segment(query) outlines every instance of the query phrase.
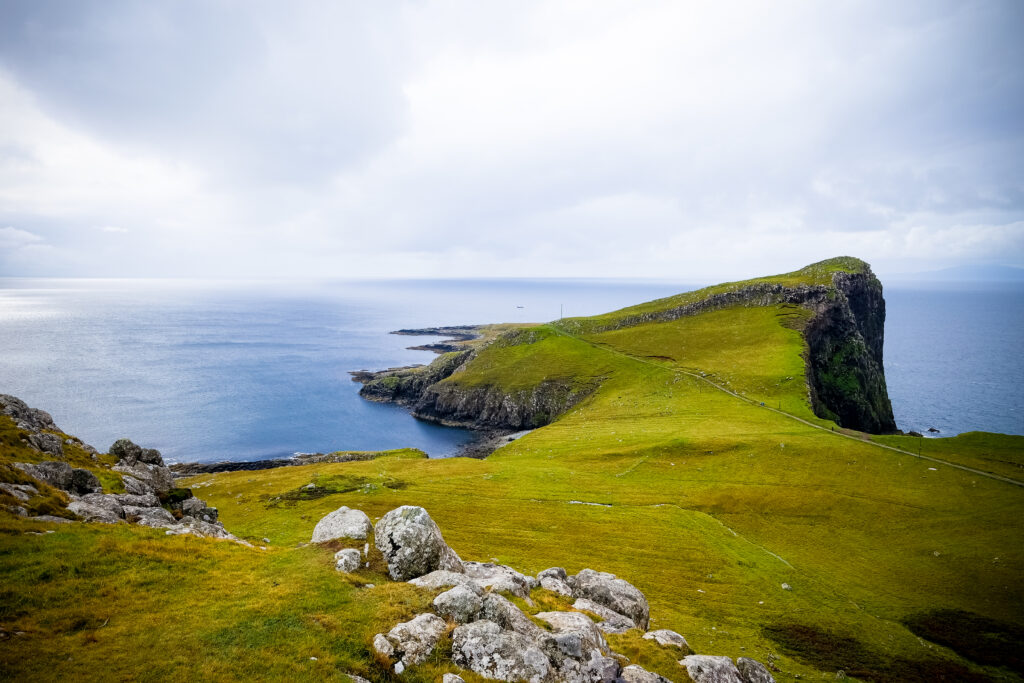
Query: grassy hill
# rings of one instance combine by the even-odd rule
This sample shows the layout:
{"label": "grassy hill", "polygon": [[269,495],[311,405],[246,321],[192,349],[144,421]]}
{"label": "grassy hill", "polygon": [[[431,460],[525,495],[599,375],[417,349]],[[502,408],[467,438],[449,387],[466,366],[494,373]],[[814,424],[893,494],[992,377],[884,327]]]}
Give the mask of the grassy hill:
{"label": "grassy hill", "polygon": [[[551,566],[611,570],[643,590],[651,603],[651,627],[676,629],[698,653],[753,657],[777,667],[776,679],[849,677],[865,680],[1021,680],[1024,636],[1024,437],[984,434],[930,440],[858,433],[815,415],[805,379],[807,308],[785,302],[722,307],[637,324],[631,315],[671,311],[733,288],[725,285],[608,314],[519,330],[486,346],[440,383],[519,396],[546,382],[585,387],[584,398],[554,420],[483,459],[428,460],[405,451],[368,461],[196,476],[185,483],[218,509],[227,529],[267,550],[122,526],[58,525],[50,535],[28,535],[47,526],[6,516],[0,522],[0,571],[6,579],[0,604],[0,676],[27,679],[161,679],[180,674],[209,680],[271,676],[323,681],[350,671],[379,682],[395,678],[371,654],[372,635],[422,610],[432,596],[386,580],[379,562],[351,578],[333,572],[333,549],[304,545],[320,517],[342,505],[364,509],[374,520],[400,504],[424,505],[463,559],[498,560],[531,574]],[[636,633],[609,638],[613,648],[675,681],[688,680],[684,670]],[[861,261],[836,260],[764,281],[789,287],[829,287],[835,273],[856,272]],[[440,656],[403,674],[402,680],[435,680],[452,665]],[[18,457],[20,445],[4,441],[0,462]],[[555,598],[536,593],[538,605]]]}

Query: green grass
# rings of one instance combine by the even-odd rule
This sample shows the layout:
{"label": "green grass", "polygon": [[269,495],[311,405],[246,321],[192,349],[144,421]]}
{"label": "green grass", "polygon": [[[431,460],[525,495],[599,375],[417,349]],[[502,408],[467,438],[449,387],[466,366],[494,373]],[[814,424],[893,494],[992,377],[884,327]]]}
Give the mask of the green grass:
{"label": "green grass", "polygon": [[[776,680],[835,678],[838,670],[864,680],[1018,680],[1019,634],[1024,626],[1024,488],[878,447],[879,442],[1020,479],[1021,437],[969,433],[953,439],[845,436],[809,412],[803,373],[800,309],[772,306],[718,311],[576,338],[553,326],[530,328],[502,338],[447,381],[519,392],[544,381],[585,382],[595,390],[555,422],[507,445],[486,460],[429,460],[396,453],[367,461],[195,476],[185,482],[216,508],[229,531],[258,543],[270,538],[269,551],[127,528],[63,527],[44,537],[21,533],[38,525],[0,518],[0,570],[7,576],[0,627],[32,634],[8,640],[0,654],[8,678],[89,678],[82,673],[113,666],[111,678],[162,678],[199,673],[209,678],[288,677],[303,680],[336,678],[346,669],[380,682],[392,678],[368,650],[371,636],[425,608],[433,594],[388,583],[378,556],[363,573],[349,579],[333,573],[332,547],[305,546],[318,519],[342,504],[364,510],[375,520],[400,504],[424,505],[463,559],[502,561],[530,574],[551,566],[612,571],[643,590],[651,603],[651,626],[682,632],[695,652],[757,659],[777,666]],[[609,639],[622,653],[677,682],[688,678],[672,657],[634,634]],[[434,680],[451,667],[440,657],[403,675],[405,680]],[[819,264],[806,281],[826,280],[834,269],[853,267],[841,261]],[[972,639],[955,625],[972,624],[992,635]],[[560,599],[535,591],[536,609],[546,609]],[[748,398],[749,402],[715,389],[706,378]],[[152,674],[138,651],[156,660]]]}

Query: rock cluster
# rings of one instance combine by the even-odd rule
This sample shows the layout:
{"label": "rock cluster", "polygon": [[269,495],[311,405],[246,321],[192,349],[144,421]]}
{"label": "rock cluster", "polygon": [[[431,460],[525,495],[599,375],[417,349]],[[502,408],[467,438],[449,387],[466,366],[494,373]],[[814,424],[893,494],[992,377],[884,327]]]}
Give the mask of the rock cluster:
{"label": "rock cluster", "polygon": [[[486,678],[507,681],[594,683],[670,683],[667,679],[633,664],[611,650],[604,634],[647,629],[651,612],[645,596],[635,586],[613,574],[586,569],[573,576],[557,566],[530,577],[504,565],[464,561],[445,543],[440,530],[423,507],[403,506],[385,514],[373,529],[375,546],[382,554],[391,577],[425,589],[442,590],[432,601],[432,609],[373,637],[373,650],[393,663],[395,674],[424,661],[451,632],[451,662]],[[692,655],[685,639],[678,633],[663,629],[647,632],[643,637],[684,656],[679,663],[696,683],[766,683],[774,680],[766,668],[754,660]],[[501,593],[519,596],[531,604],[530,591],[539,586],[575,600],[572,611],[548,611],[529,616]],[[360,565],[359,549],[346,549],[336,553],[338,571],[355,571]],[[333,526],[339,518],[357,519],[357,511],[343,508],[323,518]],[[361,540],[364,526],[355,524],[356,532],[346,538]]]}

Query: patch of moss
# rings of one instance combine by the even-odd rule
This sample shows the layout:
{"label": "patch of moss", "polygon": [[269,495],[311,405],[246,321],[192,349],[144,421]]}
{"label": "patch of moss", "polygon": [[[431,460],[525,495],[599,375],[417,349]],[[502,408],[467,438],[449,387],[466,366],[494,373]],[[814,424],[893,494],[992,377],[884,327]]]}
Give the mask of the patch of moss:
{"label": "patch of moss", "polygon": [[1005,667],[1024,674],[1024,628],[965,611],[944,609],[915,614],[903,621],[910,630],[924,639],[948,647],[962,656],[979,664]]}

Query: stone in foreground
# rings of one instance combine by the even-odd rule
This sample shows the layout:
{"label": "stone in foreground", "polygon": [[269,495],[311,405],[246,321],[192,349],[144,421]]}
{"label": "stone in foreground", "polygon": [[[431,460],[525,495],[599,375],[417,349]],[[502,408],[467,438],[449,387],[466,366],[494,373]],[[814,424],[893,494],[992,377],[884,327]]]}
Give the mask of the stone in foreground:
{"label": "stone in foreground", "polygon": [[313,532],[311,542],[320,543],[338,539],[366,540],[372,528],[369,517],[362,511],[343,506],[323,517],[317,524]]}
{"label": "stone in foreground", "polygon": [[574,595],[591,600],[627,617],[639,628],[646,629],[649,621],[649,606],[643,594],[630,583],[607,572],[599,572],[589,569],[583,569],[573,579]]}
{"label": "stone in foreground", "polygon": [[626,683],[671,683],[671,681],[657,674],[648,671],[637,665],[631,665],[623,668],[620,674],[620,680]]}
{"label": "stone in foreground", "polygon": [[438,595],[432,603],[435,610],[440,615],[457,623],[466,623],[474,620],[479,615],[484,605],[479,593],[466,586],[458,585]]}
{"label": "stone in foreground", "polygon": [[574,602],[573,607],[574,609],[592,613],[603,619],[597,626],[602,632],[610,634],[621,634],[635,627],[635,624],[628,618],[604,606],[585,598],[580,598]]}
{"label": "stone in foreground", "polygon": [[375,545],[385,557],[392,580],[406,581],[440,569],[464,574],[463,565],[459,557],[445,542],[439,529],[425,509],[415,506],[402,506],[387,513],[375,526]]}
{"label": "stone in foreground", "polygon": [[764,665],[757,661],[750,658],[742,657],[736,660],[736,665],[741,677],[745,683],[775,683],[775,679]]}
{"label": "stone in foreground", "polygon": [[455,629],[453,639],[452,660],[456,665],[492,679],[508,681],[526,681],[537,683],[548,680],[551,674],[551,664],[547,656],[527,637],[517,633],[506,631],[491,621],[483,620],[460,626]]}
{"label": "stone in foreground", "polygon": [[[384,637],[392,648],[392,656],[399,660],[396,664],[395,671],[399,673],[409,666],[421,663],[426,660],[446,630],[446,623],[434,614],[427,613],[416,616],[410,621],[398,624]],[[379,650],[375,636],[375,648]]]}
{"label": "stone in foreground", "polygon": [[347,573],[351,573],[359,569],[361,565],[361,555],[359,549],[342,549],[335,554],[336,570]]}
{"label": "stone in foreground", "polygon": [[689,645],[683,636],[674,631],[663,629],[650,631],[643,636],[644,639],[653,640],[663,647],[675,647],[683,649],[689,649]]}
{"label": "stone in foreground", "polygon": [[741,677],[738,669],[729,658],[724,656],[690,655],[681,659],[680,664],[685,667],[690,678],[696,683],[745,683]]}

